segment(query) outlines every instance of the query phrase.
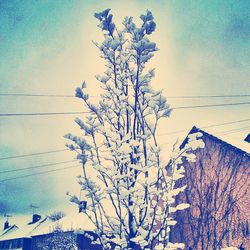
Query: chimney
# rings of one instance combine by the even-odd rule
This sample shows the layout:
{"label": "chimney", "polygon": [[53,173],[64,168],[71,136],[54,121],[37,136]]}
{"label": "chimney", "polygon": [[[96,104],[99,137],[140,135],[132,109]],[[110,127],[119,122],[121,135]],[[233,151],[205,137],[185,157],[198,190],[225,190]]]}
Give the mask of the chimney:
{"label": "chimney", "polygon": [[6,220],[4,224],[4,230],[8,229],[10,226],[9,222],[9,218],[12,217],[12,216],[8,214],[4,214],[4,216],[6,219]]}
{"label": "chimney", "polygon": [[33,214],[32,219],[32,224],[38,222],[41,218],[41,216],[37,214]]}
{"label": "chimney", "polygon": [[4,230],[8,229],[10,226],[9,222],[7,220],[4,224]]}
{"label": "chimney", "polygon": [[86,211],[87,205],[87,201],[80,201],[79,206],[79,213],[84,212]]}
{"label": "chimney", "polygon": [[244,140],[245,141],[249,143],[250,143],[250,132],[248,135]]}

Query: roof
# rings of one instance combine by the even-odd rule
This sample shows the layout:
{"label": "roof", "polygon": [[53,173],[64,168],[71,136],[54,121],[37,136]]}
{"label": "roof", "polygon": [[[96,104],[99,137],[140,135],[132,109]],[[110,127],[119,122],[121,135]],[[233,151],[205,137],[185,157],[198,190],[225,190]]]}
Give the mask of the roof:
{"label": "roof", "polygon": [[47,217],[41,219],[37,222],[32,224],[19,222],[12,226],[7,229],[0,232],[0,241],[16,239],[25,238],[30,238],[33,236],[37,236],[51,233],[55,230],[59,228],[61,230],[65,232],[72,231],[94,231],[95,227],[91,220],[90,220],[86,214],[82,213],[75,212],[66,216],[55,222],[52,221]]}
{"label": "roof", "polygon": [[47,217],[41,219],[35,223],[23,223],[21,222],[11,226],[11,227],[3,231],[0,236],[0,241],[16,239],[25,238],[30,238],[32,234],[33,231],[36,230],[43,225],[48,222],[50,222],[49,218]]}
{"label": "roof", "polygon": [[[221,144],[222,144],[227,147],[231,150],[239,154],[243,155],[247,157],[250,157],[250,144],[247,142],[243,140],[239,140],[222,136],[220,136],[224,138],[223,139],[215,136],[210,133],[207,132],[194,126],[190,131],[189,134],[200,132],[204,135]],[[184,145],[186,142],[186,138],[183,143]]]}
{"label": "roof", "polygon": [[61,230],[65,232],[70,231],[93,231],[95,230],[95,226],[85,213],[74,212],[66,216],[55,222],[48,223],[48,224],[42,227],[40,227],[36,230],[32,232],[32,236],[37,236],[51,233],[55,230],[59,228]]}

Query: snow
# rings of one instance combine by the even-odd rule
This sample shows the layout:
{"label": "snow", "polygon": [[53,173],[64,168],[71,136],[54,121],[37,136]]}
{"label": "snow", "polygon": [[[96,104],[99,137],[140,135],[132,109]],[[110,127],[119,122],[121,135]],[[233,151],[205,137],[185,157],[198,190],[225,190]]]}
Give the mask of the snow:
{"label": "snow", "polygon": [[167,249],[171,250],[171,249],[175,250],[176,249],[182,249],[186,246],[182,243],[173,243],[169,242],[167,246]]}
{"label": "snow", "polygon": [[15,225],[13,225],[11,226],[10,227],[6,229],[1,231],[0,233],[0,237],[4,235],[10,234],[9,233],[14,231],[18,229],[19,228]]}
{"label": "snow", "polygon": [[238,248],[236,247],[227,247],[225,248],[220,249],[222,250],[238,250]]}
{"label": "snow", "polygon": [[249,154],[250,154],[250,143],[247,142],[243,140],[232,138],[225,135],[224,136],[220,136],[221,139],[226,142],[244,151]]}
{"label": "snow", "polygon": [[56,229],[60,228],[60,230],[65,231],[93,231],[96,229],[95,228],[94,224],[93,224],[85,213],[74,212],[66,216],[55,222],[52,222],[42,227],[40,227],[36,230],[32,232],[32,236],[36,236],[53,232]]}
{"label": "snow", "polygon": [[20,221],[20,222],[13,226],[13,228],[10,228],[1,232],[0,241],[7,240],[22,238],[29,238],[33,236],[43,235],[44,234],[48,234],[59,228],[64,231],[78,231],[76,230],[83,231],[94,231],[95,227],[86,214],[82,213],[75,212],[55,222],[53,222],[47,217],[40,219],[38,222],[31,224],[24,223]]}
{"label": "snow", "polygon": [[185,203],[181,203],[183,204],[180,204],[176,206],[176,210],[182,210],[186,209],[190,207],[190,204]]}
{"label": "snow", "polygon": [[221,134],[216,135],[216,133],[208,129],[204,129],[204,131],[222,140],[223,141],[228,143],[240,149],[249,154],[250,154],[250,143],[247,142],[242,139],[234,137],[233,137],[230,135],[219,135]]}
{"label": "snow", "polygon": [[[168,117],[171,111],[166,99],[162,95],[162,91],[155,91],[150,83],[154,74],[153,70],[148,70],[147,63],[157,49],[156,44],[148,39],[146,35],[152,33],[155,28],[152,13],[148,11],[141,18],[143,22],[141,26],[136,27],[131,18],[125,18],[124,23],[125,28],[119,31],[113,29],[112,16],[109,9],[94,15],[100,22],[99,26],[104,32],[104,40],[102,44],[97,46],[100,50],[102,58],[106,60],[106,67],[108,71],[104,72],[105,76],[96,75],[97,80],[101,82],[101,87],[104,92],[99,104],[92,105],[90,101],[86,99],[82,88],[77,88],[75,95],[83,100],[92,115],[86,117],[83,122],[76,118],[76,122],[85,133],[86,137],[79,137],[68,133],[65,137],[73,142],[75,148],[81,149],[83,157],[91,155],[89,160],[85,162],[83,176],[78,179],[88,203],[85,214],[78,214],[64,218],[50,226],[39,230],[36,234],[46,234],[59,227],[62,231],[71,230],[96,231],[100,236],[100,244],[107,248],[106,244],[110,239],[110,235],[114,236],[117,242],[127,244],[129,239],[139,244],[141,247],[154,244],[154,238],[169,226],[174,226],[177,222],[168,216],[167,210],[162,209],[174,203],[176,194],[182,191],[184,187],[175,188],[175,182],[184,176],[184,168],[180,166],[184,156],[190,161],[195,161],[195,155],[187,152],[192,145],[193,150],[204,146],[202,140],[195,140],[203,135],[199,133],[190,136],[188,143],[189,148],[180,149],[170,162],[168,172],[161,159],[161,149],[156,139],[158,121],[164,117]],[[171,210],[182,210],[188,208],[189,204],[181,204]],[[90,174],[93,168],[97,173],[97,178]],[[78,204],[78,197],[72,196],[72,201]],[[100,121],[94,128],[94,120]],[[94,226],[88,216],[92,215]],[[92,128],[93,133],[89,134],[89,127]],[[111,211],[115,211],[114,215],[110,216]],[[81,153],[76,157],[81,159]],[[167,234],[161,238],[167,239]],[[125,59],[128,53],[130,58]],[[131,230],[134,237],[131,239]],[[157,239],[159,245],[161,239]]]}
{"label": "snow", "polygon": [[13,226],[13,230],[11,227],[10,230],[5,230],[1,236],[0,235],[0,239],[1,241],[5,240],[9,240],[21,238],[30,238],[32,234],[32,232],[38,228],[40,228],[46,221],[46,223],[51,221],[47,218],[49,217],[44,217],[46,218],[41,218],[38,222],[30,224],[25,223],[21,222],[21,221]]}

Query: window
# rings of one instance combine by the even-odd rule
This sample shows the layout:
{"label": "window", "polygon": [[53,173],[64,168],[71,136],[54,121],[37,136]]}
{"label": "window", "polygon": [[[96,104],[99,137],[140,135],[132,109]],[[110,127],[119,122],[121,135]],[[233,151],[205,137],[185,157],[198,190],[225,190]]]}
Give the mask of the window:
{"label": "window", "polygon": [[10,247],[10,241],[4,241],[3,244],[3,249],[9,249]]}

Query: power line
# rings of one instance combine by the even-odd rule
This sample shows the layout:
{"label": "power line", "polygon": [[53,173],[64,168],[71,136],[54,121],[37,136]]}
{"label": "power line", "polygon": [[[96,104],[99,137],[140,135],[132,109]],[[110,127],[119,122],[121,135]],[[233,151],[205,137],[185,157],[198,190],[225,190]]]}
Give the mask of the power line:
{"label": "power line", "polygon": [[249,121],[250,119],[243,119],[245,120],[241,120],[229,122],[217,124],[213,125],[203,126],[200,128],[205,128],[216,127],[226,125],[238,123],[242,122]]}
{"label": "power line", "polygon": [[[63,115],[82,114],[88,114],[91,112],[86,112],[77,111],[73,112],[51,112],[33,113],[0,113],[1,118],[2,117],[15,116],[48,116],[59,115]],[[231,103],[215,104],[203,105],[185,106],[174,107],[171,109],[176,110],[186,109],[199,108],[218,107],[226,106],[243,105],[249,105],[250,103],[250,102],[245,102],[241,103]]]}
{"label": "power line", "polygon": [[19,158],[34,156],[39,155],[54,153],[66,151],[70,150],[68,149],[61,149],[57,150],[54,150],[42,152],[27,154],[19,155],[15,156],[11,156],[5,157],[0,158],[0,160],[14,159]]}
{"label": "power line", "polygon": [[73,162],[78,161],[76,158],[75,160],[65,161],[53,163],[46,164],[35,166],[27,167],[16,169],[8,170],[4,171],[0,171],[0,174],[10,173],[12,172],[16,172],[32,169],[42,168],[52,166],[59,165],[67,163],[69,163]]}
{"label": "power line", "polygon": [[178,99],[180,98],[187,99],[191,98],[189,99],[196,98],[231,98],[246,97],[250,97],[250,95],[248,94],[243,94],[239,95],[198,95],[184,96],[186,95],[182,96],[167,96],[167,100],[169,98],[174,98]]}
{"label": "power line", "polygon": [[[246,97],[250,97],[250,94],[235,94],[231,95],[189,95],[179,95],[167,96],[167,98],[179,99],[183,99],[202,98],[233,98]],[[26,93],[0,93],[0,96],[4,96],[23,97],[43,97],[68,98],[72,98],[76,97],[74,95],[52,94],[44,94]],[[99,98],[99,96],[91,96],[89,97],[95,98]]]}
{"label": "power line", "polygon": [[6,114],[1,113],[0,116],[4,117],[5,115],[5,117],[10,116],[44,116],[61,115],[65,115],[82,114],[86,114],[91,112],[85,112],[77,111],[75,112],[49,112],[33,113],[4,113]]}
{"label": "power line", "polygon": [[[201,128],[205,128],[216,127],[226,125],[238,123],[248,121],[250,121],[250,117],[249,119],[240,120],[223,123],[220,123],[212,125],[205,126],[199,127]],[[183,129],[185,130],[180,130],[171,132],[158,134],[158,136],[167,135],[185,132],[189,131],[189,129]]]}
{"label": "power line", "polygon": [[[9,181],[18,179],[25,178],[33,176],[45,174],[53,172],[55,172],[68,169],[73,168],[79,167],[82,165],[75,165],[73,166],[67,167],[55,169],[47,171],[39,172],[40,173],[35,173],[27,175],[20,176],[12,178],[4,179],[0,180],[0,184],[1,183]],[[246,130],[246,126],[245,128],[242,128],[242,130]],[[241,130],[239,129],[238,129],[239,131]],[[224,131],[227,132],[229,131]],[[233,133],[235,132],[230,132]],[[218,134],[220,133],[215,133]],[[229,134],[231,133],[226,133]]]}
{"label": "power line", "polygon": [[[13,156],[4,157],[0,158],[0,160],[4,160],[20,158],[33,156],[40,155],[48,154],[53,153],[68,151],[70,149],[57,149],[59,150],[55,150],[40,152],[36,153],[26,154],[21,155]],[[207,128],[220,126],[232,124],[248,121],[250,120],[250,117],[249,119],[245,119],[241,120],[227,122],[223,123],[219,123],[211,125],[199,127],[202,128]],[[184,132],[186,132],[190,130],[191,129],[184,129],[182,130],[173,131],[171,132],[158,134],[158,136],[164,135],[177,134]]]}
{"label": "power line", "polygon": [[67,98],[69,97],[71,98],[76,96],[71,95],[67,95],[53,94],[36,94],[20,93],[0,93],[0,96],[7,96],[22,97],[61,97],[59,98],[64,97],[62,98],[67,97]]}
{"label": "power line", "polygon": [[0,184],[1,183],[13,180],[24,178],[33,176],[38,175],[40,175],[48,173],[55,172],[68,169],[75,168],[80,166],[82,165],[75,165],[73,166],[67,167],[55,169],[47,171],[43,171],[43,172],[36,173],[25,175],[19,176],[12,178],[4,179],[0,180]]}
{"label": "power line", "polygon": [[[40,173],[35,173],[27,175],[20,176],[12,178],[11,178],[0,180],[0,184],[1,182],[5,182],[7,181],[19,179],[33,176],[38,175],[40,175],[48,173],[55,172],[68,169],[78,167],[81,165],[75,165],[73,166],[67,167],[55,169],[47,171],[39,172]],[[236,131],[238,132],[239,131],[249,129],[250,127],[245,127],[241,128],[233,130],[223,131],[224,134],[224,132],[230,132],[225,134],[235,133],[234,132]],[[218,133],[214,133],[216,134],[220,134],[222,133],[220,132]],[[221,135],[225,135],[223,134]]]}
{"label": "power line", "polygon": [[[215,135],[225,135],[237,132],[243,131],[249,129],[250,129],[250,126],[246,127],[242,127],[237,129],[228,130],[219,132],[214,132]],[[171,142],[168,142],[161,144],[161,146],[169,144],[173,144]],[[189,131],[190,130],[185,130],[185,131]],[[182,131],[184,132],[184,130]]]}
{"label": "power line", "polygon": [[250,102],[243,102],[241,103],[230,103],[216,104],[202,105],[186,106],[173,107],[172,109],[175,110],[185,109],[196,108],[200,108],[215,107],[229,106],[242,105],[249,105],[250,103]]}
{"label": "power line", "polygon": [[249,130],[250,128],[250,126],[246,127],[235,129],[230,130],[221,132],[220,134],[223,135],[227,135],[228,134],[240,132],[245,130]]}

